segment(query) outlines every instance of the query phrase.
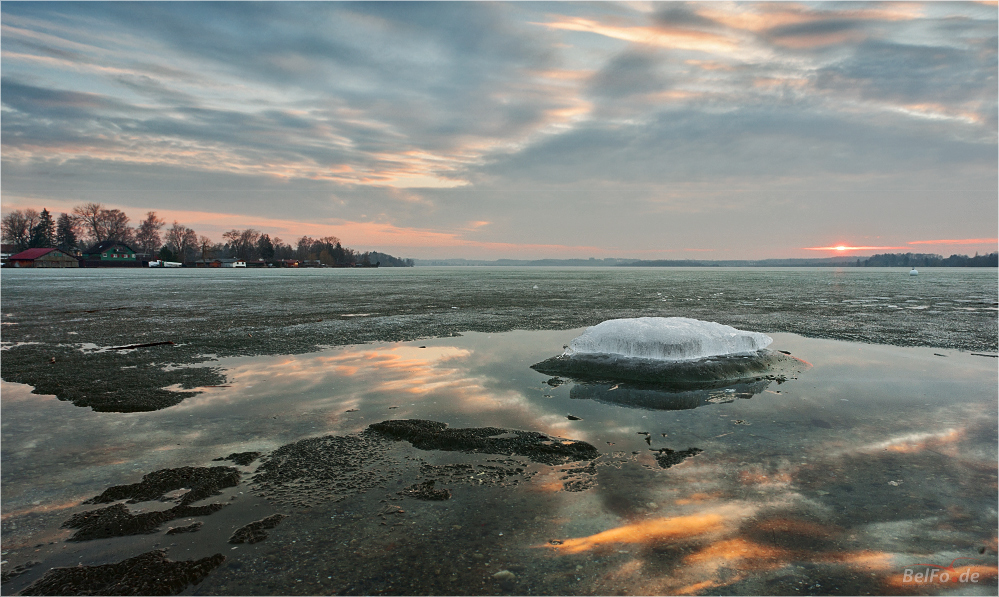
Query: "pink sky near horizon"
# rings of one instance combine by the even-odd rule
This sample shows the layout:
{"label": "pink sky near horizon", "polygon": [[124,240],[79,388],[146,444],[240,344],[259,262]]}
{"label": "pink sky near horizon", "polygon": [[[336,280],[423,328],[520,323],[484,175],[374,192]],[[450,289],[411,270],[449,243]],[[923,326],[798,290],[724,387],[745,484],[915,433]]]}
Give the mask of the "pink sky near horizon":
{"label": "pink sky near horizon", "polygon": [[[136,225],[144,218],[147,211],[153,211],[169,225],[175,221],[217,242],[221,242],[223,233],[232,229],[254,228],[293,246],[303,236],[313,237],[336,236],[346,246],[356,250],[385,252],[398,256],[422,259],[442,259],[464,257],[471,259],[511,258],[515,259],[612,257],[644,259],[712,259],[713,249],[693,248],[665,249],[624,249],[579,245],[486,242],[462,237],[463,232],[470,232],[491,224],[483,221],[471,222],[464,231],[443,231],[420,228],[408,228],[380,222],[359,222],[337,219],[304,222],[240,214],[174,210],[145,210],[138,214],[136,209],[120,205],[104,204],[107,209],[122,209],[131,219],[131,224]],[[905,241],[897,246],[878,246],[842,244],[822,247],[802,247],[800,252],[820,251],[829,256],[843,255],[866,256],[881,252],[926,252],[919,245],[948,248],[952,251],[972,249],[984,254],[996,251],[999,238],[976,238]],[[71,213],[76,202],[50,201],[41,207],[29,201],[5,202],[1,210],[4,215],[15,209],[48,209],[57,217],[61,212]],[[803,253],[793,257],[810,257],[814,255]],[[787,258],[777,256],[753,258]]]}

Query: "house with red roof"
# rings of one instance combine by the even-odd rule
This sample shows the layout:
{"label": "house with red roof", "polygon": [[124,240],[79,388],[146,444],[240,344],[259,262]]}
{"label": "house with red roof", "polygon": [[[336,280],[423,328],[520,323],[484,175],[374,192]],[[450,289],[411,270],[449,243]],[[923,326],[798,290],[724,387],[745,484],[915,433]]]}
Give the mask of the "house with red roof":
{"label": "house with red roof", "polygon": [[77,258],[57,248],[32,248],[10,256],[7,261],[6,267],[22,268],[25,267],[54,267],[58,268],[71,267],[79,267],[79,262]]}

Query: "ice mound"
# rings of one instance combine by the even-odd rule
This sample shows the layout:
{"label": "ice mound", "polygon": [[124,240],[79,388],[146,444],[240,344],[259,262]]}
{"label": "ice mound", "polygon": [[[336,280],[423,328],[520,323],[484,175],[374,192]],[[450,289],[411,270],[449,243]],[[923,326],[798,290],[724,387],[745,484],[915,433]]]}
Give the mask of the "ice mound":
{"label": "ice mound", "polygon": [[726,387],[734,383],[775,379],[800,369],[805,363],[793,357],[766,349],[773,339],[761,333],[742,331],[722,324],[686,318],[646,318],[608,320],[590,328],[573,340],[562,354],[532,365],[532,369],[545,374],[568,377],[580,382],[640,382],[671,391]]}
{"label": "ice mound", "polygon": [[772,342],[771,338],[761,333],[744,331],[718,323],[680,317],[644,317],[638,318],[608,320],[587,329],[583,334],[571,341],[564,355],[593,354],[620,355],[626,357],[675,361],[688,361],[714,356],[754,353],[767,347]]}

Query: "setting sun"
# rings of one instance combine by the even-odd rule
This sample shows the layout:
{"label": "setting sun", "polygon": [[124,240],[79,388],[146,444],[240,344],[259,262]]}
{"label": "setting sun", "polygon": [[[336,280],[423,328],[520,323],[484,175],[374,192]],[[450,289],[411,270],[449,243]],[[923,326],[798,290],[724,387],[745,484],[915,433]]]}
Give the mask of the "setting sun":
{"label": "setting sun", "polygon": [[896,250],[905,249],[908,247],[880,246],[861,246],[835,245],[837,246],[813,247],[807,247],[803,250],[820,251],[835,251],[839,252],[852,251],[856,251],[860,250],[864,251],[879,250]]}

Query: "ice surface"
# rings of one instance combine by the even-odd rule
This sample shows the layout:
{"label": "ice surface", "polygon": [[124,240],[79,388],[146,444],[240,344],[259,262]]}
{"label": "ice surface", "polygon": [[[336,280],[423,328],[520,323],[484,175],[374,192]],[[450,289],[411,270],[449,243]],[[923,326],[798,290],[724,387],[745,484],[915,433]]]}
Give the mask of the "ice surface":
{"label": "ice surface", "polygon": [[606,354],[646,359],[654,359],[668,361],[685,361],[717,356],[752,353],[763,349],[773,342],[771,338],[761,333],[744,331],[718,323],[679,317],[645,317],[608,320],[589,328],[571,342],[564,355]]}

